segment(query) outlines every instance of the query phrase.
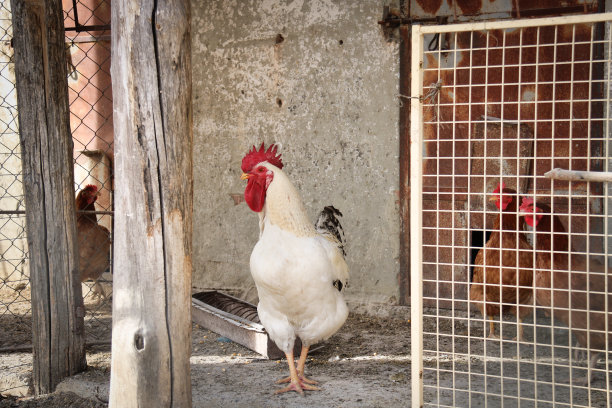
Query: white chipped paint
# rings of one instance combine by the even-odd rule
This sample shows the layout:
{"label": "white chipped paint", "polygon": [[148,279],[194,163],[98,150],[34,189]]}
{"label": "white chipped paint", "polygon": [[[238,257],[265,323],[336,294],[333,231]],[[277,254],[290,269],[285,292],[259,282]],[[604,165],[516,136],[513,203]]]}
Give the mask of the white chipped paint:
{"label": "white chipped paint", "polygon": [[525,101],[534,101],[535,99],[535,92],[527,90],[522,93],[522,100]]}

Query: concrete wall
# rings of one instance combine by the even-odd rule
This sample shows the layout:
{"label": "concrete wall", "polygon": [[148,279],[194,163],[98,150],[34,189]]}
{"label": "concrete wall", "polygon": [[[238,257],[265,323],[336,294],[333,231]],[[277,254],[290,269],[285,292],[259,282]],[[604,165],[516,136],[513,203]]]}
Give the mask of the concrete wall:
{"label": "concrete wall", "polygon": [[322,0],[306,1],[217,1],[193,2],[192,28],[194,111],[194,287],[230,289],[253,302],[257,297],[249,271],[249,255],[258,238],[258,217],[243,202],[236,205],[232,196],[241,197],[246,183],[240,180],[242,157],[253,144],[280,142],[286,171],[297,187],[313,220],[324,205],[332,204],[343,212],[351,279],[348,295],[351,300],[362,302],[396,302],[398,294],[399,247],[398,182],[398,44],[385,41],[377,21],[382,16],[383,1]]}

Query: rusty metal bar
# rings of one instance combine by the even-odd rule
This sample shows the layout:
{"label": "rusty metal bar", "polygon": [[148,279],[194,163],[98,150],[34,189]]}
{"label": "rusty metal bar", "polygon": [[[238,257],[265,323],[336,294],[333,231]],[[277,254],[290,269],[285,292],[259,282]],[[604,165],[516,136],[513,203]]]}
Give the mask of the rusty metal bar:
{"label": "rusty metal bar", "polygon": [[[399,288],[400,296],[399,303],[407,306],[410,302],[410,188],[410,118],[411,106],[410,99],[400,98],[399,121],[399,191],[400,213],[400,257]],[[411,67],[411,52],[410,43],[411,39],[410,28],[402,25],[399,29],[400,35],[400,75],[399,94],[406,96],[410,95]]]}
{"label": "rusty metal bar", "polygon": [[76,212],[79,214],[89,214],[106,215],[114,215],[114,211],[92,211],[80,210]]}
{"label": "rusty metal bar", "polygon": [[72,0],[75,25],[74,27],[65,27],[64,30],[67,31],[85,32],[86,31],[102,31],[111,29],[110,23],[101,25],[81,25],[79,22],[77,6],[78,0]]}
{"label": "rusty metal bar", "polygon": [[0,348],[0,353],[4,353],[23,352],[32,352],[32,346],[31,344],[28,344],[24,345],[20,345],[5,347]]}
{"label": "rusty metal bar", "polygon": [[[21,345],[12,346],[4,347],[0,348],[0,354],[6,353],[21,352],[32,352],[32,344],[23,344]],[[98,346],[111,346],[111,340],[101,341],[90,341],[85,343],[85,347]]]}
{"label": "rusty metal bar", "polygon": [[[77,0],[72,0],[73,8],[73,12],[74,16],[75,26],[79,26],[80,25],[78,21],[78,15],[77,4]],[[68,30],[68,28],[65,28],[65,30]]]}
{"label": "rusty metal bar", "polygon": [[469,31],[484,31],[536,27],[575,24],[585,24],[603,22],[612,20],[612,13],[600,13],[598,14],[574,15],[570,16],[554,17],[514,20],[490,21],[463,23],[431,26],[425,25],[421,26],[421,33],[426,34],[449,33]]}
{"label": "rusty metal bar", "polygon": [[65,27],[65,31],[74,31],[78,32],[95,31],[104,31],[111,30],[111,26],[110,24],[107,24],[103,25],[80,25],[73,27]]}
{"label": "rusty metal bar", "polygon": [[[114,211],[90,211],[80,210],[76,212],[79,214],[87,214],[106,215],[114,215]],[[23,215],[27,212],[24,210],[0,210],[0,215]]]}
{"label": "rusty metal bar", "polygon": [[[549,7],[541,9],[523,10],[519,12],[515,10],[510,11],[509,18],[531,18],[547,16],[556,16],[564,14],[582,13],[586,14],[596,12],[596,8],[588,8],[586,3],[581,5],[566,7]],[[442,24],[441,20],[452,16],[420,17],[401,17],[389,12],[387,5],[387,10],[383,12],[383,17],[377,24],[390,28],[396,28],[402,25],[423,24],[427,23],[436,24]],[[481,13],[475,14],[464,14],[453,16],[458,20],[463,19],[467,20],[470,19],[487,17],[487,14]],[[494,14],[489,18],[494,19],[499,18],[499,14]]]}
{"label": "rusty metal bar", "polygon": [[105,34],[107,35],[102,35],[98,36],[88,35],[78,36],[69,40],[66,41],[66,44],[81,43],[94,43],[102,41],[111,41],[111,35],[109,34]]}

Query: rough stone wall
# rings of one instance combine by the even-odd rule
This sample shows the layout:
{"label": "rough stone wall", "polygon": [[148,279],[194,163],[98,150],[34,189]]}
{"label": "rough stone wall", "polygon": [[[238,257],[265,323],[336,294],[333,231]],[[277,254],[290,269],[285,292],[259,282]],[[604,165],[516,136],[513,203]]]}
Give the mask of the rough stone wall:
{"label": "rough stone wall", "polygon": [[356,302],[397,302],[399,261],[398,168],[398,44],[386,41],[378,24],[385,2],[372,0],[232,1],[218,0],[192,3],[194,126],[194,285],[199,288],[229,289],[253,302],[257,297],[249,271],[249,255],[258,238],[258,218],[244,202],[234,204],[243,194],[245,182],[240,180],[242,157],[253,144],[281,142],[286,172],[300,192],[313,221],[323,206],[331,204],[342,210],[351,278],[348,297]]}

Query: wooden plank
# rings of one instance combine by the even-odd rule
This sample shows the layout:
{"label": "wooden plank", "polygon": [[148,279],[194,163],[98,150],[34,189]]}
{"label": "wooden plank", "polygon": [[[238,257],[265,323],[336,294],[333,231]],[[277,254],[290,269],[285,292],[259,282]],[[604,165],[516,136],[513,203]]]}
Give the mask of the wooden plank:
{"label": "wooden plank", "polygon": [[126,0],[112,4],[112,71],[115,142],[115,203],[113,323],[110,406],[132,407],[141,406],[191,406],[190,354],[191,328],[192,179],[192,141],[190,4],[189,0],[147,1]]}
{"label": "wooden plank", "polygon": [[558,180],[577,181],[602,182],[612,182],[612,172],[594,171],[584,171],[568,170],[559,168],[555,168],[543,174],[546,178]]}
{"label": "wooden plank", "polygon": [[30,278],[32,289],[33,340],[34,361],[33,374],[34,391],[38,394],[52,392],[63,378],[84,370],[86,366],[84,346],[83,303],[80,283],[77,276],[78,260],[73,182],[72,139],[70,134],[62,3],[58,0],[39,2],[28,0],[11,0],[14,37],[15,66],[26,207],[26,219],[30,264]]}

